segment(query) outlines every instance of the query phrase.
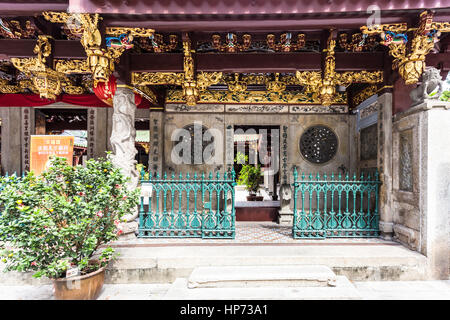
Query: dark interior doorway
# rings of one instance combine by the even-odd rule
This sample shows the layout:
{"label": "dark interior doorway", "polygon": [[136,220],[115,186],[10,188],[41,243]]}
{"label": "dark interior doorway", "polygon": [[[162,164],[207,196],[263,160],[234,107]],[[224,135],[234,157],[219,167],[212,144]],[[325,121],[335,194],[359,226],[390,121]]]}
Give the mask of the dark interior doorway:
{"label": "dark interior doorway", "polygon": [[[248,157],[248,164],[253,165],[260,165],[262,172],[260,179],[260,189],[264,195],[263,201],[248,201],[235,201],[236,215],[236,221],[271,221],[276,222],[278,218],[279,201],[278,200],[278,188],[280,176],[279,172],[280,150],[280,126],[260,125],[238,125],[234,127],[234,153],[235,157],[239,151]],[[235,172],[239,175],[243,165],[235,162],[234,167]]]}

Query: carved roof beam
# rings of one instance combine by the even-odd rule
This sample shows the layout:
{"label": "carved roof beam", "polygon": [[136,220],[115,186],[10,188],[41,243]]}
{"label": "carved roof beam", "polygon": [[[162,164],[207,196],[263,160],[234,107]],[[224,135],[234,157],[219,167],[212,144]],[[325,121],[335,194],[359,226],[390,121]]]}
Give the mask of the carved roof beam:
{"label": "carved roof beam", "polygon": [[22,91],[27,88],[36,93],[39,93],[41,98],[45,98],[55,100],[57,95],[61,94],[63,90],[68,93],[73,94],[80,94],[84,92],[84,89],[73,84],[71,80],[62,73],[54,70],[49,65],[51,62],[52,53],[51,36],[39,35],[36,45],[33,51],[36,55],[36,57],[28,58],[11,58],[11,62],[18,70],[23,72],[32,81],[22,82],[24,81],[19,82],[18,89]]}
{"label": "carved roof beam", "polygon": [[[408,29],[406,23],[396,24],[389,24],[370,26],[365,26],[361,27],[361,31],[365,34],[380,34],[383,40],[382,44],[389,47],[389,53],[394,59],[392,65],[392,70],[397,70],[407,85],[417,83],[425,68],[425,61],[426,55],[432,51],[442,32],[450,32],[450,23],[446,22],[433,22],[433,13],[426,10],[420,14],[418,27]],[[409,41],[407,33],[413,31],[411,41]],[[408,47],[408,41],[410,44]]]}
{"label": "carved roof beam", "polygon": [[106,48],[102,48],[102,37],[98,25],[101,18],[98,14],[93,14],[81,13],[71,14],[64,12],[43,12],[44,18],[54,23],[64,23],[73,34],[81,34],[81,43],[85,50],[87,56],[86,63],[79,60],[75,62],[59,62],[58,67],[68,73],[73,73],[89,69],[93,75],[94,87],[99,82],[104,82],[108,81],[110,76],[115,70],[115,65],[124,51],[132,47],[133,36],[146,37],[153,35],[154,29],[141,28],[106,27],[105,34],[111,36],[106,38]]}
{"label": "carved roof beam", "polygon": [[336,72],[335,53],[334,49],[336,45],[335,35],[336,35],[335,31],[331,29],[327,42],[327,48],[323,50],[326,54],[324,64],[323,73],[316,71],[297,71],[296,76],[300,84],[307,86],[307,92],[317,92],[323,105],[326,106],[333,104],[336,97],[336,86],[338,85],[347,87],[352,83],[358,82],[363,83],[379,83],[383,81],[383,71],[378,71],[370,72],[366,71],[354,72]]}
{"label": "carved roof beam", "polygon": [[157,72],[153,73],[149,72],[137,73],[132,73],[131,78],[132,85],[177,85],[182,87],[184,96],[186,101],[186,104],[192,106],[196,105],[200,92],[206,90],[210,85],[219,83],[222,78],[222,72],[203,72],[196,74],[192,46],[188,34],[183,34],[183,73],[171,72]]}

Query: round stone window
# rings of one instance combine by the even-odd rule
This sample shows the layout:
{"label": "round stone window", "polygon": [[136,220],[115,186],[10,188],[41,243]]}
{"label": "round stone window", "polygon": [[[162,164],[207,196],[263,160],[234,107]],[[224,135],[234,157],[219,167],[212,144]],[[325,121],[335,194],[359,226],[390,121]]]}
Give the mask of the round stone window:
{"label": "round stone window", "polygon": [[309,128],[303,133],[300,139],[300,151],[303,157],[308,161],[312,163],[318,164],[322,164],[327,162],[332,159],[335,155],[337,151],[338,144],[338,140],[336,134],[330,129],[326,127],[321,125],[317,125]]}
{"label": "round stone window", "polygon": [[[190,157],[189,155],[190,160],[189,164],[201,164],[211,159],[214,154],[214,150],[210,153],[204,154],[205,148],[214,143],[214,137],[208,133],[208,128],[197,123],[190,125],[186,126],[182,128],[188,132],[179,137],[177,144],[182,143],[186,144],[190,144]],[[183,158],[184,154],[183,153],[187,151],[183,147],[178,153],[179,158]]]}

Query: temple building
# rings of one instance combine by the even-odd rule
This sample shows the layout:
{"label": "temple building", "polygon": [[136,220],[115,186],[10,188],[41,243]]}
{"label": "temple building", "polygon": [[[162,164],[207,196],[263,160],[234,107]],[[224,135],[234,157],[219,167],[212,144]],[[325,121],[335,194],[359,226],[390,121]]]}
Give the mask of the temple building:
{"label": "temple building", "polygon": [[250,0],[228,1],[184,1],[42,0],[42,1],[0,1],[0,82],[1,174],[23,173],[30,170],[30,139],[32,135],[75,135],[74,164],[84,164],[87,159],[103,157],[111,150],[114,164],[130,177],[130,187],[142,186],[142,200],[138,210],[124,224],[124,234],[130,238],[187,237],[235,239],[235,224],[244,221],[265,221],[292,228],[292,239],[357,238],[375,238],[396,242],[427,257],[432,278],[448,278],[450,266],[450,144],[450,104],[444,83],[450,68],[450,2],[433,0],[281,1]]}

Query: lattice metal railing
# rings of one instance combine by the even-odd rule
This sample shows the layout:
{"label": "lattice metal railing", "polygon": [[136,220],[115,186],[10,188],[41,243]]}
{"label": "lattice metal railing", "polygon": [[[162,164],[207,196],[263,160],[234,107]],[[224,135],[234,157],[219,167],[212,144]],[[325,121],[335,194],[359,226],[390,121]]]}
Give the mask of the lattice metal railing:
{"label": "lattice metal railing", "polygon": [[369,174],[365,179],[362,174],[358,180],[355,174],[351,180],[347,174],[343,180],[341,173],[336,177],[332,173],[330,178],[325,174],[321,177],[318,173],[314,178],[311,173],[307,179],[303,173],[299,178],[297,170],[294,170],[294,205],[293,238],[361,237],[378,237],[379,231],[378,192],[380,183],[377,171],[373,179]]}
{"label": "lattice metal railing", "polygon": [[166,173],[161,177],[156,173],[156,177],[149,173],[149,179],[144,179],[142,174],[141,184],[143,188],[150,189],[149,194],[141,197],[139,216],[139,237],[190,237],[213,238],[235,238],[235,209],[234,205],[235,195],[234,187],[236,178],[235,171],[225,173],[221,176],[219,172],[214,176],[211,172],[207,177],[202,173],[199,177],[196,172],[192,177],[187,173],[184,179],[181,173],[176,177],[173,173],[169,179]]}

